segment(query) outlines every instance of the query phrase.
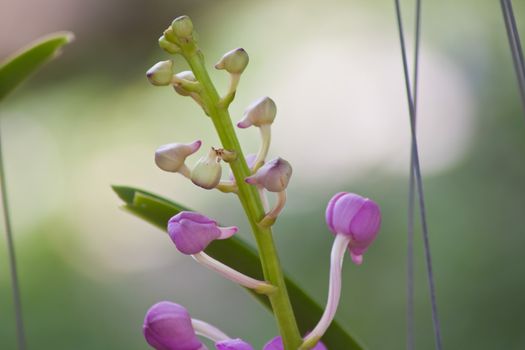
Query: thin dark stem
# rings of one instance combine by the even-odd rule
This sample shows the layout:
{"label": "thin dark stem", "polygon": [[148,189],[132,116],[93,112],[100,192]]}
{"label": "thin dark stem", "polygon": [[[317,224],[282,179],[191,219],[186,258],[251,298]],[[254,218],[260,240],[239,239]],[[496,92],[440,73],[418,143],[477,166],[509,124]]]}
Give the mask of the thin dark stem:
{"label": "thin dark stem", "polygon": [[0,137],[0,186],[2,197],[2,202],[5,226],[6,234],[7,246],[9,258],[11,280],[12,290],[16,321],[16,325],[18,345],[18,350],[26,350],[26,343],[24,325],[22,317],[21,295],[20,292],[14,244],[8,201],[4,164],[3,160],[2,143]]}
{"label": "thin dark stem", "polygon": [[409,110],[412,147],[412,153],[414,176],[419,202],[419,207],[425,252],[425,256],[430,294],[432,312],[432,316],[435,338],[436,350],[442,350],[441,333],[438,315],[433,271],[426,214],[426,210],[422,180],[419,157],[418,147],[415,124],[415,107],[411,90],[405,41],[399,0],[395,0],[396,13],[400,42],[406,91],[407,99]]}
{"label": "thin dark stem", "polygon": [[515,69],[520,91],[520,95],[523,109],[525,114],[525,66],[519,33],[517,27],[512,6],[511,0],[501,0],[501,5],[507,33]]}
{"label": "thin dark stem", "polygon": [[[414,313],[414,227],[414,215],[415,192],[413,144],[411,144],[409,179],[408,219],[407,234],[407,324],[407,350],[415,350],[414,322],[415,318]],[[414,127],[416,127],[417,121],[418,92],[419,70],[419,59],[421,16],[421,0],[416,0],[415,40],[414,51],[413,93],[414,113]]]}

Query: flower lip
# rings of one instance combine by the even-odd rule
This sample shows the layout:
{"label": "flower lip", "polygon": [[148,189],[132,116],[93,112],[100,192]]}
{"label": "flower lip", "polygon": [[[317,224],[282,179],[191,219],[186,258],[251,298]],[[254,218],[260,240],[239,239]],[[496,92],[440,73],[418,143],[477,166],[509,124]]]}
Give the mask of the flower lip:
{"label": "flower lip", "polygon": [[185,308],[180,305],[167,301],[163,301],[155,304],[146,313],[143,326],[143,333],[146,340],[152,347],[158,350],[199,350],[203,345],[196,336],[195,332],[191,323],[191,317]]}

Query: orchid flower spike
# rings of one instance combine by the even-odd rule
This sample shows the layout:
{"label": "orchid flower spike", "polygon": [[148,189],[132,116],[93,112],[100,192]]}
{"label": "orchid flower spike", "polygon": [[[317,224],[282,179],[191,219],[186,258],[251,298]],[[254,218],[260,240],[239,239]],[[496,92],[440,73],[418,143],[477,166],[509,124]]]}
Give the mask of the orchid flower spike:
{"label": "orchid flower spike", "polygon": [[172,80],[173,72],[173,60],[162,61],[157,63],[153,66],[147,71],[146,75],[151,84],[157,86],[166,86],[170,84]]}
{"label": "orchid flower spike", "polygon": [[193,327],[191,317],[185,308],[180,305],[167,301],[163,301],[152,306],[146,313],[143,326],[143,333],[146,340],[149,345],[157,350],[201,350],[206,348],[197,337]]}
{"label": "orchid flower spike", "polygon": [[[264,345],[263,350],[284,350],[284,347],[281,336],[277,336]],[[327,350],[326,346],[321,342],[319,342],[310,350]]]}
{"label": "orchid flower spike", "polygon": [[199,263],[226,278],[245,287],[262,294],[269,294],[275,291],[275,287],[263,281],[257,280],[245,275],[214,259],[204,252],[208,245],[215,240],[220,240],[229,238],[238,231],[238,227],[222,227],[218,226],[217,222],[201,214],[187,211],[183,211],[169,219],[167,230],[170,237],[179,251],[184,254],[191,255]]}
{"label": "orchid flower spike", "polygon": [[198,151],[202,143],[199,140],[189,144],[181,144],[175,143],[164,145],[158,148],[155,153],[155,163],[162,170],[170,172],[178,172],[188,178],[190,177],[190,171],[185,162],[186,158]]}
{"label": "orchid flower spike", "polygon": [[278,199],[276,204],[273,209],[269,211],[259,224],[262,226],[267,227],[272,225],[284,207],[286,200],[286,189],[292,174],[292,168],[289,162],[279,157],[265,164],[253,175],[245,179],[245,183],[256,185],[269,191],[278,193]]}
{"label": "orchid flower spike", "polygon": [[267,156],[271,140],[271,125],[276,117],[277,109],[275,102],[270,97],[262,97],[254,102],[245,110],[244,115],[241,121],[236,124],[240,128],[246,128],[253,125],[259,128],[262,140],[255,164],[256,169],[260,167],[264,162]]}
{"label": "orchid flower spike", "polygon": [[215,64],[215,68],[221,70],[226,70],[230,75],[230,86],[227,93],[226,98],[230,103],[235,93],[237,89],[241,75],[247,66],[249,61],[249,57],[245,50],[241,48],[237,48],[228,52]]}
{"label": "orchid flower spike", "polygon": [[340,192],[333,196],[329,202],[326,211],[326,221],[329,228],[336,236],[331,253],[330,278],[327,304],[320,321],[311,333],[305,338],[301,349],[308,349],[318,341],[327,330],[335,315],[339,302],[341,290],[341,277],[343,259],[347,248],[350,252],[352,261],[359,266],[362,262],[362,256],[369,246],[374,240],[380,228],[381,220],[381,214],[379,206],[372,200],[353,193]]}
{"label": "orchid flower spike", "polygon": [[222,170],[220,163],[221,159],[214,148],[211,148],[207,156],[202,157],[197,163],[191,172],[191,181],[198,186],[207,189],[212,189],[216,187],[219,183],[221,178]]}

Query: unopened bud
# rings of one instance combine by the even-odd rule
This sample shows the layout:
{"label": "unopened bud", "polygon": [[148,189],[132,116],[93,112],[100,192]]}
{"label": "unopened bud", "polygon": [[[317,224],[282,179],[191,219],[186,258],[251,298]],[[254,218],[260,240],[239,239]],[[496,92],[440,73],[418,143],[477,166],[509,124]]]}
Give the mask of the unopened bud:
{"label": "unopened bud", "polygon": [[220,157],[218,156],[216,151],[212,148],[207,156],[201,158],[197,163],[191,172],[191,181],[198,186],[207,189],[213,189],[219,184],[222,172],[222,169],[220,163]]}
{"label": "unopened bud", "polygon": [[262,186],[267,190],[271,192],[283,192],[287,187],[292,174],[292,168],[289,162],[279,157],[265,164],[253,175],[245,179],[245,183]]}
{"label": "unopened bud", "polygon": [[267,97],[264,97],[257,100],[253,103],[245,110],[243,118],[237,125],[240,128],[246,128],[252,125],[259,127],[263,125],[267,125],[272,124],[275,118],[277,110],[275,102],[271,98]]}
{"label": "unopened bud", "polygon": [[146,75],[151,84],[157,86],[165,86],[170,84],[172,79],[173,71],[173,61],[168,60],[166,61],[162,61],[157,63],[153,66],[147,71]]}
{"label": "unopened bud", "polygon": [[232,74],[241,74],[245,69],[249,61],[249,57],[245,50],[241,48],[237,48],[228,52],[215,64],[215,68],[221,70],[223,69]]}
{"label": "unopened bud", "polygon": [[164,145],[158,148],[155,153],[155,162],[157,166],[161,169],[165,171],[172,172],[179,172],[185,165],[185,161],[187,157],[196,152],[197,152],[201,145],[201,141],[196,141],[189,144],[180,144],[176,143]]}
{"label": "unopened bud", "polygon": [[186,15],[178,17],[172,22],[171,27],[175,36],[180,39],[187,39],[185,40],[191,39],[193,32],[193,24],[190,18]]}
{"label": "unopened bud", "polygon": [[[184,71],[175,75],[177,78],[193,82],[197,81],[192,71]],[[190,92],[185,89],[179,84],[173,84],[174,88],[177,93],[183,96],[188,96],[192,93]]]}
{"label": "unopened bud", "polygon": [[158,41],[159,43],[159,45],[162,49],[171,54],[176,54],[181,52],[180,48],[172,42],[170,42],[164,35],[160,37]]}

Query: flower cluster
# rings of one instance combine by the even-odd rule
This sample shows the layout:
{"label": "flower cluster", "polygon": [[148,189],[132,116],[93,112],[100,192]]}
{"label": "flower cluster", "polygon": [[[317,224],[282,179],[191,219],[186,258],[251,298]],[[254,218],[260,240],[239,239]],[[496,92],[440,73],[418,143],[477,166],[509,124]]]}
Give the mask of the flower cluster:
{"label": "flower cluster", "polygon": [[[202,142],[182,143],[173,143],[159,147],[155,153],[155,163],[162,170],[183,175],[196,185],[207,190],[217,189],[223,192],[236,194],[243,204],[252,203],[252,208],[248,204],[247,214],[256,235],[271,235],[271,229],[286,205],[286,191],[292,175],[291,163],[280,157],[267,161],[271,138],[271,127],[276,117],[277,111],[275,102],[269,97],[262,97],[247,107],[236,127],[242,129],[253,127],[260,129],[261,143],[258,152],[245,158],[236,138],[228,112],[228,107],[233,100],[242,75],[250,60],[245,50],[240,48],[229,51],[215,64],[215,68],[230,73],[230,82],[227,92],[219,97],[206,72],[201,69],[203,63],[202,54],[197,47],[192,22],[184,15],[174,20],[159,40],[159,46],[169,53],[182,55],[188,62],[192,70],[175,73],[173,60],[161,61],[148,70],[147,77],[152,84],[158,86],[172,86],[179,95],[191,97],[214,122],[222,142],[222,147],[210,147],[207,153],[199,159],[191,169],[186,164],[187,158],[200,150]],[[352,193],[342,192],[337,194],[329,201],[326,211],[326,222],[330,231],[335,235],[332,251],[327,305],[319,323],[305,335],[297,347],[301,349],[327,350],[320,341],[332,322],[338,306],[341,290],[341,271],[345,251],[349,251],[352,261],[358,265],[362,263],[364,254],[374,240],[380,228],[381,216],[380,209],[374,201]],[[206,249],[213,241],[231,238],[238,230],[236,226],[222,227],[215,220],[197,212],[181,211],[167,222],[167,231],[177,250],[183,254],[189,255],[199,263],[233,282],[270,298],[287,298],[285,291],[286,286],[276,278],[265,276],[269,280],[258,280],[237,271],[206,254]],[[193,319],[185,308],[175,303],[164,301],[156,304],[149,309],[144,320],[143,330],[147,343],[157,350],[202,350],[207,348],[197,336],[204,337],[214,342],[217,350],[250,350],[254,347],[240,338],[231,338],[217,328],[201,320]],[[263,350],[291,350],[286,335],[281,332],[281,336],[275,337],[264,346]],[[227,179],[222,179],[222,162],[229,164],[232,171]],[[276,193],[277,198],[272,208],[268,205],[267,192]],[[274,259],[272,266],[278,266],[278,260],[260,247],[260,253]],[[280,310],[275,308],[276,318]]]}

